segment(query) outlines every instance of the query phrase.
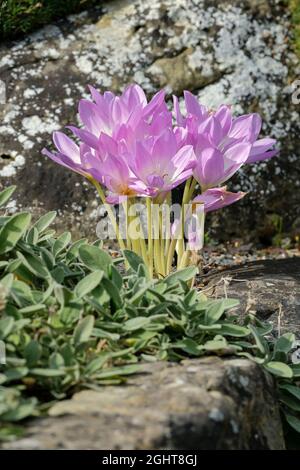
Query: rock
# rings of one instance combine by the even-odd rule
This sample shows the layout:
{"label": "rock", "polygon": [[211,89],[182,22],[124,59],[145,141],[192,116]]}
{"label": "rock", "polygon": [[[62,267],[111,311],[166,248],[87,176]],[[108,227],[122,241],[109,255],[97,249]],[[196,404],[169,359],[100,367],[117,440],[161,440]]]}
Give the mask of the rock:
{"label": "rock", "polygon": [[188,48],[177,56],[170,58],[163,58],[156,61],[148,68],[146,75],[151,77],[153,83],[158,85],[159,88],[167,87],[171,91],[178,95],[182,94],[185,89],[196,89],[201,88],[217,80],[223,75],[224,72],[214,66],[214,68],[210,62],[205,62],[205,56],[200,48],[192,49],[193,48]]}
{"label": "rock", "polygon": [[273,323],[275,335],[291,332],[295,333],[298,339],[300,339],[300,257],[290,258],[290,259],[253,262],[237,267],[228,268],[220,273],[212,273],[205,277],[206,288],[209,295],[220,297],[224,297],[224,294],[240,300],[241,304],[239,308],[241,319],[249,312],[254,313],[258,318]]}
{"label": "rock", "polygon": [[202,102],[213,108],[224,102],[233,105],[237,113],[259,111],[264,119],[263,135],[269,134],[280,140],[281,150],[280,156],[270,162],[246,167],[232,182],[231,188],[249,191],[249,195],[233,207],[209,216],[213,234],[222,240],[234,235],[255,238],[264,221],[266,213],[284,215],[284,230],[289,227],[300,214],[299,193],[299,106],[292,103],[292,81],[299,75],[298,61],[289,42],[290,22],[283,2],[259,0],[222,0],[217,3],[213,0],[121,0],[105,2],[103,6],[47,26],[23,39],[0,46],[0,75],[6,86],[6,104],[0,103],[0,170],[1,186],[17,183],[18,191],[9,209],[28,208],[35,217],[47,210],[59,209],[58,229],[70,229],[79,237],[87,235],[94,239],[98,203],[93,188],[80,177],[41,156],[41,148],[51,145],[51,132],[71,123],[76,123],[77,102],[81,96],[87,97],[87,84],[93,84],[103,91],[109,89],[120,91],[129,83],[134,81],[142,85],[149,95],[157,91],[158,87],[165,86],[169,92],[180,93],[184,87],[198,95]]}
{"label": "rock", "polygon": [[244,7],[249,9],[252,12],[259,17],[264,17],[271,14],[272,8],[269,1],[267,0],[241,0],[243,1],[239,4],[243,3]]}
{"label": "rock", "polygon": [[58,403],[50,409],[50,417],[29,422],[25,437],[12,443],[3,444],[2,448],[9,449],[155,449],[191,449],[195,450],[212,449],[284,449],[284,444],[281,424],[273,378],[254,363],[243,359],[222,359],[215,357],[208,357],[197,360],[187,360],[179,365],[168,363],[156,363],[144,366],[144,373],[131,379],[126,386],[108,386],[98,391],[83,391],[74,395],[72,399]]}

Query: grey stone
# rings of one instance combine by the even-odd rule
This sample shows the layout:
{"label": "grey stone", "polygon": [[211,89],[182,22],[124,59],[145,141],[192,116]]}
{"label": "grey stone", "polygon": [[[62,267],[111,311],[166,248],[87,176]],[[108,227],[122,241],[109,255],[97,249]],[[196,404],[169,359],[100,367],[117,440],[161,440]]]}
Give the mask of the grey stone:
{"label": "grey stone", "polygon": [[108,386],[99,391],[86,390],[75,394],[72,399],[59,402],[49,410],[50,417],[29,422],[26,429],[26,436],[16,442],[3,444],[4,449],[179,449],[284,449],[284,443],[278,406],[273,378],[253,362],[242,359],[222,359],[215,357],[208,357],[197,360],[187,360],[178,365],[169,363],[156,363],[144,366],[144,373],[130,379],[127,385],[119,386]]}
{"label": "grey stone", "polygon": [[250,312],[256,315],[261,319],[270,322],[274,325],[274,334],[276,335],[288,332],[294,332],[299,339],[300,337],[300,257],[280,260],[269,260],[254,262],[239,266],[230,268],[218,273],[211,273],[204,277],[206,293],[211,296],[222,297],[226,296],[240,299],[239,313],[242,321],[244,316]]}
{"label": "grey stone", "polygon": [[206,63],[197,62],[198,49],[188,48],[178,55],[170,58],[162,58],[155,61],[147,70],[146,75],[151,77],[154,84],[161,88],[166,87],[179,96],[183,91],[187,89],[198,89],[217,81],[226,72],[215,66],[209,65],[208,68]]}
{"label": "grey stone", "polygon": [[255,111],[261,112],[265,123],[263,132],[279,139],[281,144],[281,156],[270,162],[246,167],[233,181],[231,188],[249,191],[249,195],[233,207],[216,213],[210,219],[210,224],[218,238],[227,238],[231,235],[243,235],[251,238],[264,231],[265,213],[284,215],[284,223],[288,228],[299,215],[299,105],[293,105],[291,84],[299,73],[298,61],[289,42],[290,21],[282,2],[258,0],[198,0],[122,0],[105,2],[104,7],[70,16],[67,20],[48,26],[21,40],[0,45],[0,75],[6,86],[7,103],[0,105],[0,184],[5,186],[11,183],[18,183],[18,192],[8,208],[12,212],[19,207],[30,209],[35,217],[49,209],[59,209],[58,229],[71,229],[76,236],[88,235],[94,239],[97,217],[97,202],[93,188],[80,177],[41,156],[41,148],[50,145],[52,131],[71,123],[76,123],[76,104],[81,96],[87,96],[87,83],[94,84],[102,90],[111,89],[118,92],[127,84],[134,81],[142,85],[150,96],[162,84],[171,92],[180,92],[186,87],[198,95],[202,102],[213,108],[223,102],[232,104],[237,113]]}

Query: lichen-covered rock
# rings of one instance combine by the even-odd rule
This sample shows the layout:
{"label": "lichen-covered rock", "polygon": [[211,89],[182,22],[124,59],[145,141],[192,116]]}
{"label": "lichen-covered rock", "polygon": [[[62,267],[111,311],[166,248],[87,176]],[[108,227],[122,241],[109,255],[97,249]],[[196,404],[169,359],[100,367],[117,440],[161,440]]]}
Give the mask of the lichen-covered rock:
{"label": "lichen-covered rock", "polygon": [[218,64],[207,64],[204,59],[206,58],[200,48],[187,48],[181,53],[174,57],[157,59],[147,70],[147,75],[150,76],[154,84],[161,88],[166,87],[176,94],[181,95],[184,90],[202,88],[209,84],[218,80],[225,72],[222,68],[218,68]]}
{"label": "lichen-covered rock", "polygon": [[81,235],[86,233],[91,236],[97,215],[94,190],[79,177],[45,159],[40,152],[45,144],[49,145],[51,132],[69,123],[76,122],[76,104],[80,96],[87,96],[87,83],[94,84],[102,90],[111,89],[119,91],[132,80],[142,85],[150,95],[163,85],[170,92],[180,93],[184,87],[196,93],[203,102],[213,108],[224,102],[234,105],[237,112],[261,111],[265,123],[263,131],[279,139],[281,143],[281,155],[272,162],[246,167],[236,179],[232,187],[251,192],[243,201],[219,214],[213,216],[213,226],[220,236],[247,234],[252,236],[262,230],[266,212],[273,214],[284,214],[284,222],[289,226],[299,215],[299,105],[292,104],[290,83],[299,72],[298,62],[289,45],[290,22],[282,2],[258,0],[198,0],[121,0],[105,2],[104,7],[80,14],[46,27],[24,39],[0,46],[0,75],[6,86],[7,103],[0,105],[0,176],[3,186],[16,181],[19,187],[17,198],[9,207],[13,211],[18,205],[31,208],[34,214],[50,209],[60,209],[62,225]]}
{"label": "lichen-covered rock", "polygon": [[4,449],[177,449],[284,449],[284,444],[282,430],[273,378],[254,363],[243,359],[221,359],[214,356],[197,360],[187,360],[179,365],[167,363],[156,363],[144,366],[144,374],[131,378],[126,386],[108,386],[99,391],[83,391],[74,395],[72,399],[58,403],[50,409],[50,417],[33,421],[28,424],[26,436],[16,442],[3,444]]}
{"label": "lichen-covered rock", "polygon": [[206,283],[206,293],[212,296],[217,296],[224,297],[225,294],[231,297],[238,298],[241,303],[239,308],[239,312],[241,319],[248,313],[252,313],[258,316],[262,320],[273,323],[275,335],[291,332],[295,333],[296,337],[300,340],[300,257],[296,257],[288,259],[252,262],[241,266],[229,268],[219,273],[213,273],[209,274],[204,278]]}

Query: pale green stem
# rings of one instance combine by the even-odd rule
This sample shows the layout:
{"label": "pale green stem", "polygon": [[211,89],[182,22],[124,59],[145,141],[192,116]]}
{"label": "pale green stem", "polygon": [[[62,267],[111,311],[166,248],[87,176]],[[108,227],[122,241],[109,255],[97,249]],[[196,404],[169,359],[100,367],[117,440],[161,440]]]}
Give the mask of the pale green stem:
{"label": "pale green stem", "polygon": [[153,249],[152,228],[152,202],[150,198],[146,198],[147,212],[147,218],[148,238],[148,266],[151,279],[153,276]]}
{"label": "pale green stem", "polygon": [[[168,266],[167,262],[170,243],[170,238],[171,236],[169,222],[170,224],[170,210],[169,211],[167,215],[166,213],[166,217],[168,217],[168,222],[166,225],[166,230],[168,227],[168,232],[167,230],[165,240],[164,247],[164,257],[165,263],[164,261],[165,271],[166,276],[168,273],[167,266]],[[168,205],[169,208],[169,210],[171,205],[171,191],[170,191],[167,196],[166,201]]]}
{"label": "pale green stem", "polygon": [[160,239],[160,263],[162,271],[162,275],[165,275],[165,265],[164,248],[164,244],[163,221],[163,214],[161,210],[159,212],[159,221]]}
{"label": "pale green stem", "polygon": [[179,266],[177,267],[180,269],[182,269],[188,266],[190,260],[191,252],[190,250],[186,250],[183,255]]}
{"label": "pale green stem", "polygon": [[111,208],[111,207],[106,201],[105,195],[103,190],[101,186],[96,180],[92,179],[89,180],[94,184],[96,188],[98,193],[101,200],[104,205],[112,224],[121,250],[125,250],[126,248],[125,244],[120,234],[119,228],[114,214]]}
{"label": "pale green stem", "polygon": [[177,241],[176,239],[172,239],[169,246],[168,251],[167,258],[166,273],[167,275],[171,272],[172,268],[172,263],[176,247]]}
{"label": "pale green stem", "polygon": [[197,182],[193,177],[192,180],[190,184],[189,193],[188,192],[187,202],[190,202],[193,196]]}
{"label": "pale green stem", "polygon": [[143,259],[145,264],[148,265],[149,263],[148,255],[147,252],[147,248],[145,238],[141,221],[140,217],[138,215],[140,231],[141,235],[140,240],[140,247]]}
{"label": "pale green stem", "polygon": [[[137,253],[135,254],[141,255],[140,243],[140,239],[136,238],[130,238],[132,250]],[[131,223],[136,221],[137,217],[136,215],[130,215],[129,213],[128,217],[129,223],[129,228],[131,224]],[[129,230],[129,238],[130,236],[130,228]]]}
{"label": "pale green stem", "polygon": [[154,217],[152,217],[153,221],[154,229],[154,264],[156,272],[158,276],[162,276],[164,271],[164,270],[161,264],[161,248],[160,235],[160,231],[159,227],[160,225],[159,218],[160,220],[159,214],[155,213]]}
{"label": "pale green stem", "polygon": [[189,199],[191,184],[193,184],[193,178],[191,177],[186,182],[182,200],[181,214],[181,218],[180,222],[181,226],[181,233],[180,238],[178,241],[178,255],[177,266],[178,268],[181,264],[181,260],[184,254],[184,235],[185,213],[185,206],[189,201]]}
{"label": "pale green stem", "polygon": [[128,199],[122,203],[125,214],[125,218],[126,236],[126,241],[127,249],[130,250],[131,248],[131,243],[129,235],[128,227],[129,223],[128,216]]}

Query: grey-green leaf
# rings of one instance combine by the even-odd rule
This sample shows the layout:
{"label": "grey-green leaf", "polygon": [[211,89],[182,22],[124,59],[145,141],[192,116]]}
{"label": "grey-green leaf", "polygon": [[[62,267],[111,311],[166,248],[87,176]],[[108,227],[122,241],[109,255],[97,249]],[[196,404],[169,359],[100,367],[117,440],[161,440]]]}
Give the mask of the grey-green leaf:
{"label": "grey-green leaf", "polygon": [[57,377],[65,375],[65,371],[57,369],[45,368],[34,368],[30,370],[30,374],[36,376],[44,377],[48,378]]}
{"label": "grey-green leaf", "polygon": [[288,333],[284,334],[276,341],[274,349],[273,357],[275,361],[285,361],[287,356],[287,355],[293,347],[293,346],[295,342],[295,335],[292,333]]}
{"label": "grey-green leaf", "polygon": [[6,203],[10,198],[16,189],[16,186],[11,186],[1,191],[0,196],[0,207],[1,207],[6,204]]}
{"label": "grey-green leaf", "polygon": [[285,413],[285,417],[288,423],[296,432],[300,433],[300,421],[297,417],[292,415],[288,413]]}
{"label": "grey-green leaf", "polygon": [[289,393],[299,400],[300,400],[300,387],[290,384],[281,384],[280,387],[280,389],[288,391]]}
{"label": "grey-green leaf", "polygon": [[194,266],[192,266],[177,271],[171,274],[164,279],[164,283],[165,282],[170,285],[179,281],[182,281],[186,282],[194,278],[194,277],[198,272],[198,268]]}
{"label": "grey-green leaf", "polygon": [[38,230],[39,234],[43,232],[54,220],[56,216],[56,212],[54,211],[52,211],[45,214],[38,219],[33,226],[34,227]]}
{"label": "grey-green leaf", "polygon": [[292,378],[293,376],[293,372],[291,368],[286,364],[281,362],[271,361],[264,365],[265,369],[274,375],[280,377],[288,378]]}
{"label": "grey-green leaf", "polygon": [[26,360],[28,367],[32,367],[36,365],[40,358],[42,353],[42,348],[38,341],[36,340],[31,340],[26,346],[24,350],[24,356]]}
{"label": "grey-green leaf", "polygon": [[134,252],[130,250],[123,250],[123,253],[128,263],[132,269],[136,272],[138,271],[140,265],[144,265],[144,262],[142,258]]}
{"label": "grey-green leaf", "polygon": [[9,335],[13,328],[14,323],[14,319],[12,317],[8,316],[1,319],[0,320],[0,339],[3,340]]}
{"label": "grey-green leaf", "polygon": [[54,257],[55,257],[59,254],[67,247],[71,240],[71,233],[69,232],[65,232],[62,234],[55,240],[52,250]]}
{"label": "grey-green leaf", "polygon": [[82,245],[79,249],[79,255],[82,262],[92,271],[97,270],[104,270],[108,275],[108,269],[109,265],[113,263],[113,259],[103,250],[95,246],[86,245]]}
{"label": "grey-green leaf", "polygon": [[217,322],[222,316],[225,310],[225,305],[223,300],[216,300],[218,301],[213,301],[213,303],[209,304],[205,312],[205,322],[207,325],[211,325]]}
{"label": "grey-green leaf", "polygon": [[27,229],[30,223],[31,216],[28,212],[24,212],[11,216],[0,230],[0,254],[6,253],[12,250]]}
{"label": "grey-green leaf", "polygon": [[139,317],[138,317],[127,320],[124,325],[123,328],[125,331],[134,331],[143,328],[150,323],[151,319],[152,318],[146,317],[141,317],[143,316]]}
{"label": "grey-green leaf", "polygon": [[87,342],[91,336],[95,321],[94,317],[95,316],[89,315],[79,322],[74,331],[73,340],[74,338],[74,343],[76,346],[83,343]]}
{"label": "grey-green leaf", "polygon": [[74,292],[76,296],[76,297],[81,298],[88,294],[90,292],[98,286],[101,281],[103,277],[104,273],[103,271],[95,271],[82,278],[76,286]]}

